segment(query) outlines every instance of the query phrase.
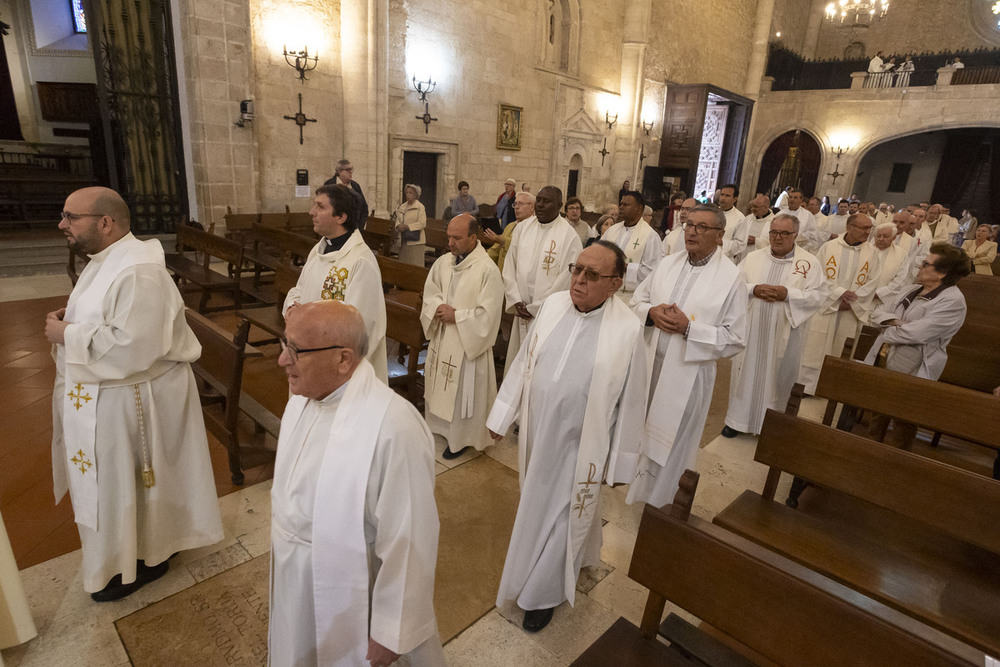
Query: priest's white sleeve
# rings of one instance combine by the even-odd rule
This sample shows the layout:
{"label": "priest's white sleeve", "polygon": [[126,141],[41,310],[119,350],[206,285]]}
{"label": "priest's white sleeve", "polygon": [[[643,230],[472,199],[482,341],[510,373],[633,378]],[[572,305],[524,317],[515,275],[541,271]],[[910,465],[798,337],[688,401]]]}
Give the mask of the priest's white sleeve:
{"label": "priest's white sleeve", "polygon": [[495,270],[483,270],[482,281],[479,291],[478,303],[472,308],[459,309],[455,311],[456,324],[465,354],[470,359],[478,358],[492,348],[495,343],[502,313],[504,290],[499,272]]}
{"label": "priest's white sleeve", "polygon": [[432,338],[432,332],[436,327],[435,314],[439,306],[446,303],[445,295],[441,285],[440,279],[439,264],[435,262],[428,274],[424,288],[420,316],[422,327],[426,338]]}
{"label": "priest's white sleeve", "polygon": [[[518,420],[522,394],[525,388],[525,375],[527,367],[528,346],[522,344],[504,377],[486,422],[487,428],[494,433],[505,435],[511,426]],[[526,338],[530,340],[534,327],[534,321],[529,327]]]}
{"label": "priest's white sleeve", "polygon": [[508,251],[505,257],[502,275],[504,286],[507,312],[514,312],[514,305],[524,301],[520,291],[517,280],[517,268],[519,260],[520,248],[519,240],[525,227],[519,223],[512,232]]}
{"label": "priest's white sleeve", "polygon": [[374,530],[370,633],[372,639],[395,653],[407,653],[436,634],[436,621],[432,605],[439,530],[438,516],[434,498],[434,470],[432,436],[418,414],[408,406],[399,406],[407,409],[390,409],[380,430],[366,496],[366,537],[371,544],[370,530]]}
{"label": "priest's white sleeve", "polygon": [[743,350],[745,345],[746,314],[748,303],[745,282],[737,279],[732,284],[720,314],[720,320],[717,324],[693,321],[688,332],[684,358],[685,362],[700,362],[733,356]]}
{"label": "priest's white sleeve", "polygon": [[648,317],[648,312],[654,304],[650,302],[651,279],[652,273],[640,282],[635,291],[629,305],[632,310],[640,320],[641,324],[645,327]]}
{"label": "priest's white sleeve", "polygon": [[351,277],[344,293],[344,303],[356,307],[363,317],[368,335],[370,349],[385,337],[387,322],[385,303],[380,271],[373,254],[369,251],[367,256],[361,256],[355,263],[351,271]]}
{"label": "priest's white sleeve", "polygon": [[633,291],[651,274],[656,267],[663,256],[661,243],[658,236],[655,231],[648,236],[641,260],[639,264],[633,285],[626,284],[626,290]]}

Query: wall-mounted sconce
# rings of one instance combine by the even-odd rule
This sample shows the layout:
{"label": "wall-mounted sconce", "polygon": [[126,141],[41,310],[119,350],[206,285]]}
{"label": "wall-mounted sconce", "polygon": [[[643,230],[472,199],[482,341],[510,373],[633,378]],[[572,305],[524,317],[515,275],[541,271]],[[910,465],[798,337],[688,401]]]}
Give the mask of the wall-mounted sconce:
{"label": "wall-mounted sconce", "polygon": [[245,128],[246,124],[252,122],[254,118],[254,101],[249,99],[240,101],[240,116],[239,120],[235,122],[235,125],[241,128]]}
{"label": "wall-mounted sconce", "polygon": [[297,72],[301,83],[307,79],[306,73],[315,69],[318,63],[318,55],[310,56],[308,52],[308,46],[304,46],[301,51],[289,51],[285,45],[283,45],[283,54],[287,63]]}
{"label": "wall-mounted sconce", "polygon": [[827,175],[833,176],[833,184],[835,185],[837,178],[847,174],[839,172],[839,160],[845,152],[849,151],[849,148],[844,148],[839,145],[833,151],[836,157],[837,162],[835,168],[833,172],[828,172]]}
{"label": "wall-mounted sconce", "polygon": [[838,161],[842,157],[843,153],[847,151],[849,149],[846,149],[838,145],[833,151],[835,154]]}
{"label": "wall-mounted sconce", "polygon": [[609,111],[605,111],[605,123],[607,124],[609,132],[614,126],[617,123],[618,115],[617,111],[612,118]]}
{"label": "wall-mounted sconce", "polygon": [[418,81],[414,75],[411,81],[412,88],[421,96],[420,101],[424,103],[425,108],[424,113],[415,117],[423,122],[425,126],[425,134],[429,134],[429,127],[431,123],[438,120],[437,118],[432,116],[429,111],[429,103],[426,97],[436,88],[436,84],[429,75],[426,81]]}
{"label": "wall-mounted sconce", "polygon": [[641,121],[641,126],[646,136],[649,136],[654,124],[652,121],[648,122],[644,120]]}

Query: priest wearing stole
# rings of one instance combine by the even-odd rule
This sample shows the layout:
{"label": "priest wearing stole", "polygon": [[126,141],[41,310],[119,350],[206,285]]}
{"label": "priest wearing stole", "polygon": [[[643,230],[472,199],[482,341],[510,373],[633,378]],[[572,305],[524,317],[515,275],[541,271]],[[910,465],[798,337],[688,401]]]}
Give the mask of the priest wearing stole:
{"label": "priest wearing stole", "polygon": [[164,253],[158,240],[140,241],[131,234],[129,209],[117,192],[101,187],[79,189],[67,198],[59,227],[71,248],[91,255],[65,307],[47,315],[45,333],[54,348],[56,375],[52,404],[53,422],[52,455],[56,501],[69,490],[82,544],[82,580],[84,589],[98,602],[120,599],[167,572],[169,558],[177,552],[213,544],[224,538],[199,396],[190,363],[198,359],[202,349],[186,322],[184,302],[164,266]]}
{"label": "priest wearing stole", "polygon": [[495,367],[492,349],[499,329],[504,293],[501,273],[478,241],[479,224],[470,214],[463,214],[451,219],[447,229],[449,253],[437,259],[429,272],[425,285],[421,313],[421,322],[429,344],[425,368],[425,417],[432,433],[442,435],[448,443],[442,457],[451,460],[459,457],[470,447],[481,450],[491,443],[485,424],[488,411],[496,395]]}
{"label": "priest wearing stole", "polygon": [[823,307],[811,322],[798,379],[804,385],[806,394],[814,394],[823,360],[828,355],[839,357],[848,338],[856,339],[861,327],[868,322],[872,307],[879,271],[876,249],[867,241],[873,225],[867,214],[858,212],[849,217],[844,235],[824,244],[818,255],[825,282],[826,299]]}
{"label": "priest wearing stole", "polygon": [[547,186],[540,189],[535,199],[535,215],[517,224],[502,272],[507,311],[514,314],[514,324],[511,331],[505,365],[505,376],[527,333],[529,325],[539,310],[543,301],[550,295],[568,288],[571,281],[566,266],[575,260],[582,249],[582,244],[575,230],[559,213],[562,203],[562,191],[554,186]]}
{"label": "priest wearing stole", "polygon": [[896,224],[889,222],[885,222],[876,226],[875,234],[869,243],[876,248],[876,257],[879,268],[873,302],[873,312],[892,305],[895,301],[895,295],[913,284],[911,269],[912,261],[906,249],[893,243],[897,232]]}
{"label": "priest wearing stole", "polygon": [[818,311],[823,302],[822,279],[817,258],[795,244],[800,221],[792,215],[780,214],[770,222],[770,247],[752,252],[740,266],[749,299],[746,350],[733,358],[728,409],[722,435],[733,438],[740,433],[759,434],[767,408],[783,410],[797,377],[809,319]]}
{"label": "priest wearing stole", "polygon": [[598,239],[570,265],[571,289],[551,295],[542,306],[499,391],[486,425],[497,440],[517,421],[521,422],[518,439],[521,496],[498,594],[497,605],[513,599],[525,612],[523,629],[537,633],[552,619],[553,608],[565,601],[574,602],[576,583],[581,567],[599,563],[601,543],[600,484],[625,483],[633,479],[646,400],[647,375],[640,323],[621,300],[613,297],[622,284],[626,263],[624,253],[614,244]]}
{"label": "priest wearing stole", "polygon": [[719,208],[711,205],[699,205],[689,214],[684,233],[685,252],[676,252],[663,259],[655,271],[637,288],[631,307],[643,323],[647,360],[652,371],[649,403],[642,438],[638,471],[627,498],[627,503],[644,502],[660,507],[672,501],[682,472],[694,466],[714,387],[717,359],[734,355],[743,349],[747,307],[746,284],[739,277],[739,270],[720,249],[727,218]]}
{"label": "priest wearing stole", "polygon": [[380,270],[375,256],[365,243],[360,230],[355,225],[355,197],[345,185],[324,185],[317,189],[310,212],[314,231],[322,237],[315,247],[311,250],[295,287],[290,290],[283,305],[283,316],[300,303],[334,299],[354,306],[363,314],[369,341],[368,361],[372,364],[377,378],[387,383],[388,379],[386,341],[387,318]]}
{"label": "priest wearing stole", "polygon": [[624,282],[618,295],[627,305],[639,283],[649,275],[662,257],[661,239],[642,217],[645,204],[641,192],[629,191],[621,198],[619,208],[622,221],[615,224],[604,233],[602,238],[615,244],[622,249],[626,256],[627,266]]}
{"label": "priest wearing stole", "polygon": [[377,378],[367,358],[367,326],[356,307],[336,302],[311,302],[290,310],[278,360],[288,378],[291,396],[282,418],[272,490],[269,652],[271,666],[387,666],[405,655],[404,665],[445,665],[432,604],[439,528],[434,492],[433,438],[416,409]]}

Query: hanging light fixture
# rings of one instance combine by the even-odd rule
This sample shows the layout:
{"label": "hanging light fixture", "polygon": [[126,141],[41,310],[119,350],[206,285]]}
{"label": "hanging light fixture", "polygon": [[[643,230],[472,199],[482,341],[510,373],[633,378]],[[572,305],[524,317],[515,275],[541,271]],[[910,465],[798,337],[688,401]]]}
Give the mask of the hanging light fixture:
{"label": "hanging light fixture", "polygon": [[849,30],[864,29],[885,16],[889,8],[889,0],[838,0],[828,4],[825,11],[826,17],[830,23]]}

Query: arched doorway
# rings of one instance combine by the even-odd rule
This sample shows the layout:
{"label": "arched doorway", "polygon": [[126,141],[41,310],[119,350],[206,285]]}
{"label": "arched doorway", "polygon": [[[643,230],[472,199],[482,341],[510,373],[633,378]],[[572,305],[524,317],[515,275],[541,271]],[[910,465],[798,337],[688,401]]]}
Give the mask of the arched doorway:
{"label": "arched doorway", "polygon": [[790,130],[773,141],[765,152],[762,160],[755,192],[766,193],[773,201],[777,194],[787,186],[798,188],[808,195],[814,194],[820,168],[821,152],[818,142],[809,134],[802,130]]}
{"label": "arched doorway", "polygon": [[581,156],[577,153],[571,158],[569,166],[568,179],[566,190],[566,198],[578,196],[579,187],[580,187],[579,179],[581,170],[583,166],[583,161]]}

